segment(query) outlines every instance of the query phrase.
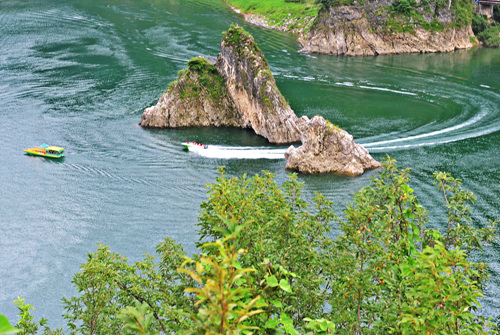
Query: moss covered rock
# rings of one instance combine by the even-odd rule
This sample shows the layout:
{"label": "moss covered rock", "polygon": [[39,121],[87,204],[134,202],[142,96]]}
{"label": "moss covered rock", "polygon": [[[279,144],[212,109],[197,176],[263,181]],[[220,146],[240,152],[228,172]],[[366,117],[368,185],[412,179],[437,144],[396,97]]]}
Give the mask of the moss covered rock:
{"label": "moss covered rock", "polygon": [[179,78],[170,84],[165,94],[161,97],[156,105],[145,109],[139,125],[146,127],[167,127],[171,128],[184,127],[217,126],[215,127],[229,126],[242,127],[241,117],[228,95],[223,78],[219,75],[215,66],[202,57],[197,57],[188,61],[188,68],[179,72]]}

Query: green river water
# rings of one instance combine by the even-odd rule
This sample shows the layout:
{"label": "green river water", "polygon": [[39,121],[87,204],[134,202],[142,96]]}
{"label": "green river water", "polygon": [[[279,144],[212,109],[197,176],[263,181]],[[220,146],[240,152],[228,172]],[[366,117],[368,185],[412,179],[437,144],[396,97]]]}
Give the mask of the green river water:
{"label": "green river water", "polygon": [[[63,326],[61,297],[76,294],[71,282],[72,276],[98,243],[110,245],[111,249],[137,260],[145,252],[153,253],[155,245],[169,235],[192,253],[197,236],[195,226],[200,204],[206,197],[205,184],[215,181],[217,166],[225,165],[229,175],[252,174],[269,169],[281,183],[287,176],[283,154],[286,147],[271,145],[250,131],[235,129],[143,129],[137,125],[143,110],[153,104],[190,58],[200,55],[217,55],[222,32],[234,22],[244,26],[254,37],[266,56],[280,89],[298,115],[321,115],[348,131],[378,159],[390,155],[398,160],[400,166],[413,168],[412,186],[429,213],[431,226],[443,228],[443,201],[432,183],[433,171],[444,170],[464,180],[464,185],[479,197],[474,209],[474,223],[479,226],[489,219],[499,219],[500,181],[500,49],[479,48],[447,54],[402,55],[354,58],[300,54],[296,36],[251,26],[220,0],[37,0],[2,0],[0,4],[0,140],[2,151],[0,162],[0,314],[6,314],[12,322],[18,321],[13,301],[19,295],[35,306],[35,316],[49,317],[51,326]],[[357,189],[369,183],[373,171],[356,178],[329,174],[298,177],[305,183],[306,198],[319,191],[335,201],[339,213]],[[482,256],[491,266],[491,281],[485,292],[482,314],[490,316],[500,314],[500,247],[496,244],[487,248]],[[46,143],[66,147],[67,157],[61,162],[23,155],[23,148]],[[181,150],[180,142],[187,140],[208,143],[211,149],[203,156]]]}

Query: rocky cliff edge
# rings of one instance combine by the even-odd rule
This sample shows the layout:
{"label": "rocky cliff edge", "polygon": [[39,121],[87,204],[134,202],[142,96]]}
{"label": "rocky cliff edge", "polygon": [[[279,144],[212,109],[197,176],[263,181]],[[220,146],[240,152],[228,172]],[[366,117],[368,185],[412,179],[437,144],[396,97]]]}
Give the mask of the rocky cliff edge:
{"label": "rocky cliff edge", "polygon": [[393,17],[393,13],[388,8],[394,7],[393,2],[386,0],[362,1],[353,5],[333,6],[321,12],[313,26],[309,31],[301,52],[352,56],[415,53],[451,52],[457,49],[467,49],[473,46],[470,40],[474,35],[470,25],[459,28],[453,21],[455,16],[450,9],[437,9],[431,6],[426,10],[420,9],[422,17],[419,22],[403,17]]}

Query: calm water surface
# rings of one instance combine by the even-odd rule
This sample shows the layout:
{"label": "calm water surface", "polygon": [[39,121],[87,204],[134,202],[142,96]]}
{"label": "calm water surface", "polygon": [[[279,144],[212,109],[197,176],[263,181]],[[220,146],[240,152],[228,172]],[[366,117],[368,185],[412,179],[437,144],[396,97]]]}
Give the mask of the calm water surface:
{"label": "calm water surface", "polygon": [[[215,179],[217,166],[225,165],[230,176],[269,170],[282,182],[287,174],[282,154],[285,148],[274,146],[249,131],[230,129],[150,130],[137,127],[143,109],[153,104],[190,58],[200,55],[217,55],[222,32],[233,22],[243,25],[253,35],[267,57],[280,89],[298,115],[322,115],[348,131],[378,159],[391,155],[404,167],[412,167],[413,174],[412,186],[430,212],[432,226],[441,227],[442,222],[433,217],[443,214],[441,197],[430,181],[434,171],[445,170],[464,180],[464,185],[479,196],[473,218],[478,226],[489,219],[499,218],[500,108],[500,49],[476,49],[448,54],[348,58],[298,54],[299,45],[293,35],[261,29],[247,24],[219,0],[120,0],[108,1],[2,0],[0,4],[0,140],[2,151],[0,163],[0,312],[17,322],[14,300],[19,295],[36,307],[35,315],[49,317],[52,326],[63,326],[61,297],[76,294],[70,280],[99,242],[136,260],[145,252],[153,253],[156,244],[166,236],[173,237],[192,253],[197,239],[195,227],[199,206],[206,197],[205,185]],[[308,198],[316,191],[328,195],[340,210],[358,188],[367,184],[374,172],[356,178],[333,175],[301,176]],[[484,256],[491,266],[492,279],[483,301],[485,315],[498,315],[500,303],[500,248],[495,245],[487,248]],[[23,155],[23,149],[44,142],[65,147],[68,156],[61,162]],[[213,150],[210,155],[202,156],[180,150],[180,142],[187,140],[209,143]]]}

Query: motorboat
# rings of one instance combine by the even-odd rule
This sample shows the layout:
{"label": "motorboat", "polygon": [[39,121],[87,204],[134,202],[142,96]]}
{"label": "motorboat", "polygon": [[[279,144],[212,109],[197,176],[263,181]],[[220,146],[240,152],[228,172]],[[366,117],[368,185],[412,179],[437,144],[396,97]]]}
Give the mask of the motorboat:
{"label": "motorboat", "polygon": [[46,144],[42,144],[42,145],[32,148],[28,148],[23,151],[29,155],[42,156],[42,157],[59,159],[64,157],[65,155],[64,148],[55,146],[53,146]]}
{"label": "motorboat", "polygon": [[208,147],[208,145],[200,143],[194,142],[183,142],[182,145],[183,145],[185,149],[190,150],[200,150],[207,149]]}

